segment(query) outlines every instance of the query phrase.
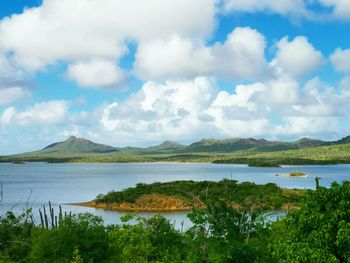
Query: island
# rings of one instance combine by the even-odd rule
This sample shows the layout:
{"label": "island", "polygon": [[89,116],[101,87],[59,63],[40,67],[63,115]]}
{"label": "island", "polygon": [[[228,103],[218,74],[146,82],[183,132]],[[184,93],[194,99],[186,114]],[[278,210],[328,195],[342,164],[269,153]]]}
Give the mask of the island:
{"label": "island", "polygon": [[292,171],[294,172],[290,172],[289,175],[289,176],[294,177],[306,177],[309,175],[303,172],[297,171]]}
{"label": "island", "polygon": [[218,182],[208,181],[202,181],[198,182],[192,181],[177,181],[162,183],[157,182],[150,184],[139,183],[134,187],[125,189],[121,191],[111,191],[106,194],[99,194],[94,201],[68,204],[75,205],[127,212],[169,212],[190,211],[193,209],[205,209],[208,202],[219,200],[226,200],[233,207],[240,209],[262,209],[272,211],[297,209],[299,203],[305,192],[305,190],[279,188],[275,183],[268,183],[264,185],[260,185],[248,182],[238,183],[237,181],[224,179]]}

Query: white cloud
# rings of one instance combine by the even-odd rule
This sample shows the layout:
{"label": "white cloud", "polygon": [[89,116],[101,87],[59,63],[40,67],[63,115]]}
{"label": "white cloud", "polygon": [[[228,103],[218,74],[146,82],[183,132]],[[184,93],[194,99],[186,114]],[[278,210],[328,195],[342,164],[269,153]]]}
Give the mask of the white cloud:
{"label": "white cloud", "polygon": [[253,29],[247,27],[245,28],[237,28],[228,35],[225,43],[216,43],[211,46],[205,46],[203,42],[184,38],[174,35],[167,39],[159,39],[141,43],[136,54],[136,60],[134,65],[136,74],[145,79],[151,78],[160,79],[191,77],[202,75],[209,75],[234,79],[245,79],[258,77],[262,75],[266,66],[264,51],[265,47],[265,40],[263,35]]}
{"label": "white cloud", "polygon": [[9,124],[15,116],[17,112],[15,108],[13,107],[8,107],[10,108],[5,109],[1,117],[0,121],[1,125],[4,125],[2,126]]}
{"label": "white cloud", "polygon": [[350,76],[347,76],[345,77],[341,80],[340,85],[339,84],[342,94],[345,94],[350,97]]}
{"label": "white cloud", "polygon": [[137,75],[145,79],[154,78],[160,78],[164,79],[168,78],[189,77],[196,75],[207,74],[210,70],[212,57],[210,48],[204,46],[204,44],[200,41],[196,43],[196,42],[188,38],[186,39],[176,35],[174,35],[165,40],[159,39],[151,40],[140,44],[137,51],[135,64],[134,65],[135,71]]}
{"label": "white cloud", "polygon": [[103,0],[99,1],[91,0],[45,0],[41,6],[24,10],[22,14],[16,15],[3,19],[0,24],[0,50],[7,52],[13,52],[13,59],[20,65],[31,70],[42,69],[49,65],[62,61],[74,62],[94,58],[100,58],[117,60],[121,58],[126,50],[125,41],[134,40],[138,42],[150,39],[166,37],[173,34],[177,34],[186,37],[205,37],[210,34],[214,26],[216,2],[212,0],[194,0],[190,1],[184,0],[153,0],[145,1],[131,0],[127,1],[121,0]]}
{"label": "white cloud", "polygon": [[156,138],[175,138],[179,139],[183,136],[189,136],[203,132],[199,116],[203,110],[207,108],[211,103],[214,92],[214,88],[212,82],[206,78],[199,77],[191,81],[169,81],[162,84],[151,82],[145,83],[141,90],[134,94],[128,99],[121,103],[112,103],[106,106],[103,110],[101,122],[103,129],[111,133],[117,133],[128,141],[138,138],[141,140],[153,140]]}
{"label": "white cloud", "polygon": [[1,54],[1,51],[0,53],[0,78],[10,78],[8,77],[13,76],[15,70],[14,69],[10,62],[8,60],[6,56]]}
{"label": "white cloud", "polygon": [[246,85],[238,85],[232,95],[225,91],[221,91],[207,111],[213,118],[217,129],[228,136],[264,136],[278,138],[292,136],[302,137],[305,136],[318,136],[328,134],[334,134],[334,130],[340,133],[344,132],[344,118],[349,118],[350,107],[348,103],[350,96],[349,89],[342,89],[339,91],[323,82],[317,77],[306,83],[303,89],[301,89],[298,82],[292,79],[276,79],[261,83],[254,83]]}
{"label": "white cloud", "polygon": [[342,49],[338,48],[332,53],[330,58],[332,63],[336,70],[341,72],[350,73],[350,49]]}
{"label": "white cloud", "polygon": [[246,12],[250,13],[261,12],[265,12],[276,13],[282,15],[306,15],[307,11],[303,0],[282,0],[284,1],[278,0],[224,0],[224,10],[227,12]]}
{"label": "white cloud", "polygon": [[256,104],[251,101],[252,96],[258,92],[263,91],[267,88],[266,87],[263,83],[254,83],[250,85],[238,85],[235,90],[235,93],[231,95],[226,91],[220,91],[217,97],[214,101],[211,106],[215,108],[220,107],[232,107],[230,106],[239,107],[244,107],[246,108],[250,111],[255,111],[256,109],[255,105]]}
{"label": "white cloud", "polygon": [[27,88],[15,84],[13,85],[4,85],[4,86],[0,84],[0,105],[3,105],[10,104],[16,101],[24,99],[30,96]]}
{"label": "white cloud", "polygon": [[346,0],[274,0],[223,0],[223,11],[226,13],[236,12],[249,13],[254,13],[261,12],[286,16],[293,18],[302,18],[317,21],[322,21],[326,22],[335,19],[346,20],[350,20],[350,2]]}
{"label": "white cloud", "polygon": [[317,69],[323,63],[324,59],[322,53],[318,51],[309,43],[307,38],[303,36],[298,36],[291,41],[288,40],[288,36],[283,38],[276,44],[277,50],[275,59],[270,63],[271,67],[275,70],[276,75],[285,75],[293,77],[300,77],[304,75]]}
{"label": "white cloud", "polygon": [[5,55],[0,52],[0,105],[5,105],[10,104],[16,101],[24,99],[30,96],[30,87],[29,83],[22,81],[17,81],[21,76],[20,70],[16,69]]}
{"label": "white cloud", "polygon": [[[323,82],[317,77],[309,81],[301,88],[297,81],[289,78],[271,79],[264,82],[237,85],[232,91],[219,91],[214,80],[207,77],[198,77],[191,80],[158,82],[146,82],[140,90],[121,101],[110,103],[89,112],[69,112],[69,103],[65,101],[50,101],[36,104],[22,111],[11,107],[5,110],[0,118],[2,128],[1,133],[20,127],[22,131],[30,134],[39,129],[32,129],[33,125],[40,128],[39,133],[62,139],[70,133],[89,138],[99,142],[120,146],[133,145],[148,145],[169,139],[181,142],[187,142],[210,137],[218,138],[237,137],[296,138],[307,136],[317,137],[329,135],[334,136],[341,136],[345,134],[349,125],[343,121],[350,118],[350,108],[349,104],[350,94],[349,89],[344,87],[334,88]],[[342,82],[346,86],[347,80]]]}
{"label": "white cloud", "polygon": [[346,0],[318,0],[320,3],[327,7],[329,7],[333,8],[332,13],[333,16],[340,19],[345,20],[349,20],[350,18],[350,1]]}
{"label": "white cloud", "polygon": [[12,107],[6,109],[2,115],[1,119],[3,124],[23,125],[31,125],[36,124],[47,125],[58,124],[62,123],[67,119],[68,115],[68,102],[63,100],[53,100],[49,101],[37,103],[23,111],[19,111]]}
{"label": "white cloud", "polygon": [[67,74],[69,79],[76,81],[80,86],[87,87],[110,87],[119,83],[123,80],[123,74],[113,61],[107,60],[96,59],[85,62],[79,62],[72,64],[68,66]]}
{"label": "white cloud", "polygon": [[334,134],[334,131],[340,131],[339,119],[335,117],[320,117],[298,116],[290,116],[284,118],[285,124],[275,127],[275,133],[280,134],[298,136],[302,135],[303,136],[310,136],[329,134]]}
{"label": "white cloud", "polygon": [[264,36],[255,30],[248,27],[243,28],[236,28],[232,33],[228,35],[226,42],[222,45],[218,44],[213,45],[214,64],[218,68],[215,70],[224,75],[231,75],[235,78],[253,78],[262,74],[264,69],[265,63],[264,48],[265,50],[265,40]]}
{"label": "white cloud", "polygon": [[280,107],[282,105],[287,107],[296,104],[300,103],[300,96],[299,91],[300,87],[298,82],[292,79],[273,79],[265,83],[265,88],[254,94],[252,98],[257,104],[261,105],[265,105],[267,110],[276,105]]}
{"label": "white cloud", "polygon": [[175,81],[159,84],[150,82],[144,85],[140,91],[125,101],[111,103],[104,108],[101,121],[102,131],[106,132],[110,137],[123,138],[130,144],[142,135],[142,142],[170,139],[176,140],[193,139],[197,140],[202,137],[274,137],[303,136],[322,135],[333,132],[336,126],[338,132],[342,131],[339,120],[347,116],[350,106],[346,106],[346,102],[350,97],[342,93],[337,94],[333,88],[327,86],[317,78],[310,80],[302,90],[298,82],[292,79],[273,79],[263,82],[236,86],[234,92],[223,91],[217,92],[215,88],[215,83],[206,78],[198,78],[193,81]]}

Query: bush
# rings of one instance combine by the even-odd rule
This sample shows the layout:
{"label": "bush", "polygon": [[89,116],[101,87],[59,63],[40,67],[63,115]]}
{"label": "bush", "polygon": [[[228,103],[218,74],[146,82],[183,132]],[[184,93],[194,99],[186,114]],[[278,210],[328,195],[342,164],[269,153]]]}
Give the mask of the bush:
{"label": "bush", "polygon": [[31,262],[46,262],[50,263],[59,262],[70,262],[72,259],[74,250],[77,248],[84,262],[104,262],[108,255],[108,235],[101,218],[86,213],[70,216],[66,216],[57,228],[49,229],[43,228],[41,227],[32,229],[31,237],[32,249],[29,257]]}
{"label": "bush", "polygon": [[280,222],[275,224],[271,250],[276,262],[323,262],[327,263],[336,262],[350,262],[350,182],[346,182],[342,184],[333,183],[330,189],[322,187],[318,187],[316,191],[308,191],[305,198],[301,204],[301,210],[290,213]]}
{"label": "bush", "polygon": [[7,261],[19,262],[23,262],[23,259],[27,257],[28,253],[30,252],[30,248],[31,244],[30,235],[33,225],[30,219],[31,214],[31,210],[27,210],[19,216],[17,217],[11,212],[7,213],[6,217],[0,219],[0,260],[3,259]]}

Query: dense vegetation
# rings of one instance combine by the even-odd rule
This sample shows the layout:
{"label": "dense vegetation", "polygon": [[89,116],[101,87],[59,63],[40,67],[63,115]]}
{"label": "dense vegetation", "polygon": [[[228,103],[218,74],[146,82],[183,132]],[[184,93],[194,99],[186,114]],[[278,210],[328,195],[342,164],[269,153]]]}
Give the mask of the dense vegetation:
{"label": "dense vegetation", "polygon": [[318,187],[317,191],[309,191],[306,196],[305,200],[301,203],[301,209],[289,214],[281,221],[273,224],[271,243],[273,257],[277,259],[281,262],[325,262],[329,263],[336,262],[350,262],[350,182],[346,182],[342,184],[334,183],[330,189]]}
{"label": "dense vegetation", "polygon": [[[164,217],[157,215],[149,219],[138,218],[136,224],[126,224],[105,226],[100,218],[89,214],[69,215],[61,216],[57,224],[50,221],[50,216],[47,215],[47,224],[43,221],[38,226],[32,222],[30,209],[17,217],[10,212],[0,219],[0,262],[33,262],[54,263],[73,262],[77,263],[88,262],[221,262],[313,262],[317,263],[342,262],[350,262],[350,182],[340,184],[333,184],[330,189],[319,187],[314,191],[309,190],[301,202],[301,209],[290,212],[281,220],[273,223],[266,222],[261,209],[246,209],[238,210],[231,206],[231,200],[223,199],[206,199],[206,210],[195,210],[188,215],[194,226],[184,231],[175,229]],[[125,222],[132,217],[127,215]]]}
{"label": "dense vegetation", "polygon": [[[283,207],[296,207],[302,196],[305,191],[301,190],[281,189],[276,184],[270,183],[263,185],[258,185],[249,182],[239,183],[233,180],[223,180],[218,182],[206,181],[197,182],[191,181],[179,181],[162,183],[144,184],[137,184],[136,187],[126,189],[122,191],[112,191],[105,195],[99,195],[95,201],[96,203],[113,204],[113,208],[118,208],[121,203],[128,203],[130,207],[135,204],[139,204],[139,201],[150,195],[159,197],[166,196],[183,201],[178,203],[189,208],[203,208],[207,199],[214,200],[231,200],[231,204],[237,208],[262,208],[268,210],[279,210]],[[162,202],[157,202],[160,206]],[[152,206],[153,202],[148,204]],[[165,211],[167,207],[163,207]]]}

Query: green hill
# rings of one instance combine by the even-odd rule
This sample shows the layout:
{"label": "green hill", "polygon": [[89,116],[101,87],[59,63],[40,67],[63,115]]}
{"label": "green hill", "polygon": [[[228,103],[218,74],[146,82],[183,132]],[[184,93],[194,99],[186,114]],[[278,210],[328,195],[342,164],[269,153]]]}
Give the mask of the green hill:
{"label": "green hill", "polygon": [[115,148],[107,145],[99,144],[93,142],[82,138],[77,138],[73,136],[71,136],[65,141],[52,144],[39,151],[35,152],[36,154],[59,153],[107,153],[119,151]]}
{"label": "green hill", "polygon": [[155,152],[162,151],[162,152],[177,151],[186,148],[186,146],[182,145],[172,141],[164,141],[164,142],[158,145],[145,148],[144,150],[150,152]]}
{"label": "green hill", "polygon": [[286,142],[268,141],[264,139],[236,139],[218,140],[212,139],[199,141],[187,146],[170,141],[166,141],[158,145],[145,148],[127,147],[121,148],[117,148],[92,142],[86,139],[78,138],[72,136],[65,141],[52,144],[39,151],[0,157],[0,162],[9,162],[22,163],[27,161],[32,162],[56,162],[60,163],[69,162],[82,162],[86,163],[95,162],[105,163],[146,162],[191,162],[224,163],[247,164],[251,166],[276,166],[290,164],[327,164],[350,163],[350,142],[350,137],[346,137],[340,140],[328,142],[304,138],[294,142]]}
{"label": "green hill", "polygon": [[323,145],[326,142],[315,140],[307,139],[303,139],[296,142],[286,142],[270,141],[263,139],[259,139],[249,138],[247,139],[240,138],[236,139],[217,140],[215,139],[203,140],[194,143],[185,148],[184,151],[189,152],[227,152],[246,151],[267,152],[282,151]]}

